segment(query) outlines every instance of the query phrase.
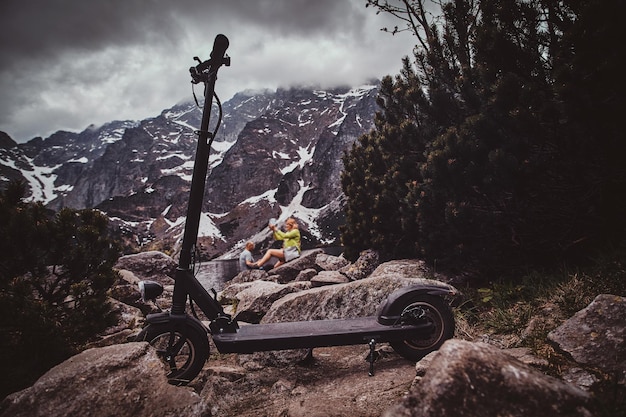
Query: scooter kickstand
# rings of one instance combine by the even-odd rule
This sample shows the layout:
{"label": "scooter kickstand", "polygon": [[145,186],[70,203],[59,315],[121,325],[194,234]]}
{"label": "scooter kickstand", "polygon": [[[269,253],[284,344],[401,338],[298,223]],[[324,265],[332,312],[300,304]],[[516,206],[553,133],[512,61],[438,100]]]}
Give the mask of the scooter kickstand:
{"label": "scooter kickstand", "polygon": [[374,376],[374,362],[376,358],[375,353],[375,343],[376,345],[375,339],[371,339],[369,343],[370,350],[369,357],[369,371],[368,375],[371,377]]}

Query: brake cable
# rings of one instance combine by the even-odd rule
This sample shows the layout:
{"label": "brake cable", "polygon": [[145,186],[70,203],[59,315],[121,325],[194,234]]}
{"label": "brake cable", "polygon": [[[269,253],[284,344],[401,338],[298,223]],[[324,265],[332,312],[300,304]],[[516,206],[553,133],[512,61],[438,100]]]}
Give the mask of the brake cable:
{"label": "brake cable", "polygon": [[[215,100],[218,107],[218,118],[217,123],[212,133],[208,131],[209,135],[209,140],[208,145],[211,146],[214,139],[218,131],[222,121],[223,115],[223,110],[221,102],[215,90],[213,96]],[[200,106],[195,93],[194,84],[192,84],[192,91],[195,103],[198,108],[200,108]],[[200,135],[200,131],[196,131],[196,134]],[[205,87],[206,90],[206,84]]]}

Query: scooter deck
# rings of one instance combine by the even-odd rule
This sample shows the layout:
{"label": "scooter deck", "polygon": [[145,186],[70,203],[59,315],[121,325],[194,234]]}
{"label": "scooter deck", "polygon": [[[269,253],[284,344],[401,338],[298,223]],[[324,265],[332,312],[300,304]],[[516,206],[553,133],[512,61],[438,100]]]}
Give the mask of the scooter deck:
{"label": "scooter deck", "polygon": [[262,351],[349,345],[368,344],[372,339],[377,343],[398,340],[413,339],[428,335],[433,329],[433,325],[426,322],[422,324],[410,325],[403,324],[393,325],[383,325],[378,322],[376,317],[366,317],[362,318],[289,322],[246,325],[231,333],[212,334],[212,338],[220,353],[250,353]]}

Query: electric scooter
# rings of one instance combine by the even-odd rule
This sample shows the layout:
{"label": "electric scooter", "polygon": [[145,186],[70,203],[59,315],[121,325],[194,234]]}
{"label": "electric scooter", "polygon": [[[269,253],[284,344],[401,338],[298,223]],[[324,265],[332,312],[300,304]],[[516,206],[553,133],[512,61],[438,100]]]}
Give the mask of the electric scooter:
{"label": "electric scooter", "polygon": [[[202,369],[209,356],[209,334],[220,353],[250,353],[264,351],[365,344],[369,346],[369,376],[374,375],[375,344],[388,342],[395,351],[405,358],[415,361],[438,348],[454,334],[455,322],[448,300],[457,292],[448,285],[420,285],[405,287],[395,291],[381,303],[375,316],[358,318],[241,325],[230,315],[225,312],[223,307],[218,301],[215,289],[211,295],[196,278],[193,272],[194,257],[208,166],[210,148],[222,118],[221,104],[214,91],[218,71],[221,67],[230,65],[230,58],[225,53],[229,45],[227,37],[221,34],[216,36],[210,58],[204,62],[194,56],[199,65],[189,68],[193,84],[203,83],[205,99],[193,173],[182,245],[177,269],[170,311],[146,315],[146,325],[136,337],[135,341],[147,341],[156,348],[159,355],[169,369],[168,378],[172,384],[186,384],[195,378]],[[155,300],[163,291],[161,284],[151,281],[143,281],[138,284],[144,300]],[[214,95],[218,106],[219,116],[214,131],[208,131]],[[207,328],[197,317],[192,303],[197,305],[210,321]],[[193,315],[185,313],[188,299]]]}

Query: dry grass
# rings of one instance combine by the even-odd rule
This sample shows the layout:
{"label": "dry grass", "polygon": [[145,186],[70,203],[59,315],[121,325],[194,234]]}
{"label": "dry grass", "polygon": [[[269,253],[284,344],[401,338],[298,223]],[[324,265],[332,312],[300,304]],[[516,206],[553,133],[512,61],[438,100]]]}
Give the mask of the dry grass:
{"label": "dry grass", "polygon": [[[566,320],[585,307],[599,294],[610,294],[626,296],[626,252],[623,248],[598,260],[593,266],[549,274],[533,273],[523,277],[494,283],[482,288],[467,288],[463,290],[467,300],[456,309],[457,328],[456,337],[468,340],[490,342],[503,348],[520,347],[528,347],[535,355],[548,361],[549,365],[547,372],[558,377],[567,367],[572,365],[570,359],[548,342],[547,335]],[[590,370],[603,382],[594,388],[593,394],[601,406],[601,416],[626,416],[626,387],[619,383],[610,375],[605,375],[597,370]]]}

